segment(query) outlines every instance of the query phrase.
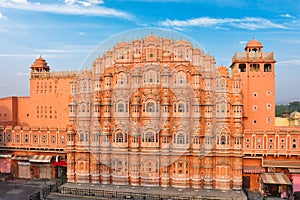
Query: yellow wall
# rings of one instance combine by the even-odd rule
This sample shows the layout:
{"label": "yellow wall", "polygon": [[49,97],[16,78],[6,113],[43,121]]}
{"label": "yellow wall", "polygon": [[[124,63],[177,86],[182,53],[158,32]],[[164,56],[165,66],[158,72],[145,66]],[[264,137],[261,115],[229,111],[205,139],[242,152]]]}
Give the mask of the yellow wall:
{"label": "yellow wall", "polygon": [[288,118],[276,117],[275,120],[275,126],[289,126],[289,122]]}

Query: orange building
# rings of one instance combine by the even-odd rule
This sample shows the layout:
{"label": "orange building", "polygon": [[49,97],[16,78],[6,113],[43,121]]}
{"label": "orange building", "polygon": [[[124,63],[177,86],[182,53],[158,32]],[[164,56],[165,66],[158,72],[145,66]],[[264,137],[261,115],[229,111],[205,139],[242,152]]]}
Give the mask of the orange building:
{"label": "orange building", "polygon": [[[232,75],[229,74],[228,68],[223,66],[215,67],[214,57],[195,47],[189,41],[168,39],[151,35],[144,38],[117,44],[94,61],[91,69],[73,72],[52,72],[44,59],[40,57],[31,65],[30,97],[10,97],[0,99],[0,150],[0,172],[12,173],[16,177],[24,178],[59,177],[66,175],[69,182],[152,186],[215,189],[229,190],[254,189],[263,191],[269,183],[268,178],[272,176],[283,179],[289,178],[284,182],[271,183],[284,188],[289,188],[289,182],[299,165],[294,165],[298,158],[300,129],[296,127],[275,127],[275,62],[273,52],[262,52],[262,43],[253,39],[245,46],[245,52],[235,54],[232,60]],[[298,178],[295,174],[293,184]]]}
{"label": "orange building", "polygon": [[[236,53],[232,59],[231,69],[233,74],[239,74],[241,78],[241,87],[243,95],[243,122],[244,126],[243,135],[243,182],[244,188],[259,190],[267,195],[286,197],[290,191],[296,192],[300,191],[300,179],[299,175],[300,171],[299,152],[300,126],[275,126],[275,66],[275,62],[273,52],[262,52],[262,43],[253,39],[247,44],[243,53]],[[296,125],[295,120],[291,114],[291,124]]]}
{"label": "orange building", "polygon": [[47,64],[45,60],[40,57],[31,65],[30,93],[30,97],[10,97],[0,99],[0,126],[0,144],[1,148],[0,163],[0,172],[7,173],[13,173],[13,177],[24,178],[47,178],[60,177],[66,174],[66,148],[67,146],[66,135],[68,116],[68,100],[70,91],[70,87],[66,87],[75,76],[75,72],[50,72],[50,68]]}

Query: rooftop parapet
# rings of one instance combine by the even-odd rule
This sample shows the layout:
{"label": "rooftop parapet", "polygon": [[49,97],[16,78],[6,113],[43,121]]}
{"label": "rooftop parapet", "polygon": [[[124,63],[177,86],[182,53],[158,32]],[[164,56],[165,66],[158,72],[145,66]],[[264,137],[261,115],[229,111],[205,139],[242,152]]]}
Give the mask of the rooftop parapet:
{"label": "rooftop parapet", "polygon": [[57,72],[31,72],[31,79],[40,78],[40,79],[45,78],[69,78],[76,77],[81,74],[81,71],[61,71]]}
{"label": "rooftop parapet", "polygon": [[244,61],[255,61],[259,59],[259,60],[270,61],[274,61],[274,52],[236,52],[232,59],[232,63]]}

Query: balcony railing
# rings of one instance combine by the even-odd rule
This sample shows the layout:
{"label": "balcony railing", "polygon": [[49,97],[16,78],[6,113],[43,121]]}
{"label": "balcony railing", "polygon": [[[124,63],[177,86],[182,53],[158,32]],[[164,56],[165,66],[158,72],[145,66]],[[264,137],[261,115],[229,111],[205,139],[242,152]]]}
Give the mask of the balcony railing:
{"label": "balcony railing", "polygon": [[256,59],[273,60],[274,58],[274,53],[272,52],[259,52],[255,53],[249,52],[238,52],[233,56],[232,61],[232,62],[243,61],[245,61],[255,59]]}

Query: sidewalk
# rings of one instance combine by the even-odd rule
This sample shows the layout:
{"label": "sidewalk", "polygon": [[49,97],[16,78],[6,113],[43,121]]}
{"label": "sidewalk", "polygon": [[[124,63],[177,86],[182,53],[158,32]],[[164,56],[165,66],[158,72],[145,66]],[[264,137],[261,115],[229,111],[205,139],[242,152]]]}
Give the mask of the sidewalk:
{"label": "sidewalk", "polygon": [[223,191],[215,189],[208,190],[206,189],[179,188],[169,187],[165,188],[161,187],[153,187],[137,186],[123,185],[121,186],[109,184],[110,185],[95,184],[87,183],[83,184],[77,183],[64,183],[60,188],[61,193],[65,194],[69,194],[83,196],[92,196],[108,198],[115,198],[120,199],[120,198],[143,199],[192,199],[202,199],[237,200],[247,200],[246,194],[242,191],[235,191],[233,190]]}

